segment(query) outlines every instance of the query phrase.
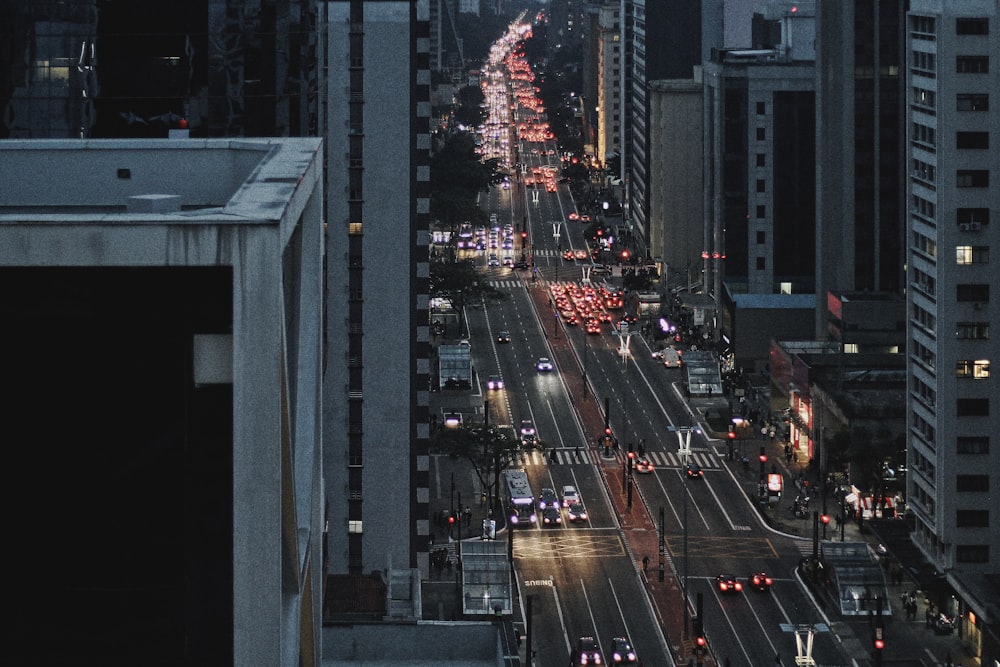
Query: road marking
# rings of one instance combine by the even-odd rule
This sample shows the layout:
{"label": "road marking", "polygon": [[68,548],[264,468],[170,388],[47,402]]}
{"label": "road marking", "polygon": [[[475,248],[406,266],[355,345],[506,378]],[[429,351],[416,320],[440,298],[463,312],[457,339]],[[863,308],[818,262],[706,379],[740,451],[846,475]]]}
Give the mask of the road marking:
{"label": "road marking", "polygon": [[524,581],[524,586],[546,586],[551,587],[555,585],[552,579],[544,579],[542,580],[528,580]]}

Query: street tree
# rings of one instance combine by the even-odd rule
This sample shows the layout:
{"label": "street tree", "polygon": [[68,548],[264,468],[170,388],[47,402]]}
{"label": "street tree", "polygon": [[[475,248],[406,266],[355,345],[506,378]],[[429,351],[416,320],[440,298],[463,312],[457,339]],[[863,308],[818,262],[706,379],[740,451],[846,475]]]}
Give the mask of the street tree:
{"label": "street tree", "polygon": [[432,447],[437,451],[455,458],[462,458],[469,462],[482,488],[490,501],[494,516],[500,516],[499,499],[500,478],[501,472],[513,464],[520,454],[520,441],[509,427],[468,426],[464,425],[458,428],[439,428],[432,437]]}
{"label": "street tree", "polygon": [[504,175],[500,170],[498,159],[483,160],[475,149],[474,135],[459,131],[449,137],[430,160],[431,214],[445,227],[453,231],[458,224],[467,220],[475,224],[481,212],[476,202],[477,195],[502,182]]}
{"label": "street tree", "polygon": [[490,285],[485,275],[478,270],[472,260],[465,259],[454,261],[436,261],[431,263],[430,271],[429,290],[431,296],[447,299],[458,313],[459,321],[459,332],[464,329],[463,317],[465,306],[486,301],[497,302],[507,299],[507,294]]}

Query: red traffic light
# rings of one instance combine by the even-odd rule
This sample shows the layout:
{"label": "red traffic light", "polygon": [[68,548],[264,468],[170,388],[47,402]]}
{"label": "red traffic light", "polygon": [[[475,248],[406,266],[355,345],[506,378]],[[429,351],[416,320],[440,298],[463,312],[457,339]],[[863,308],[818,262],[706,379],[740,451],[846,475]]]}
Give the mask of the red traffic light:
{"label": "red traffic light", "polygon": [[884,640],[880,639],[875,639],[874,642],[874,646],[876,650],[880,651],[884,649],[885,645],[885,644]]}
{"label": "red traffic light", "polygon": [[698,647],[703,647],[706,645],[706,641],[704,637],[702,636],[697,636],[695,640],[696,643]]}
{"label": "red traffic light", "polygon": [[606,427],[604,431],[605,433],[605,435],[610,436],[612,433],[612,431],[610,427]]}
{"label": "red traffic light", "polygon": [[452,515],[448,517],[448,523],[450,524],[454,524],[456,520],[455,516],[453,515]]}
{"label": "red traffic light", "polygon": [[766,454],[760,454],[759,457],[759,459],[761,463],[765,463],[767,461],[767,457],[768,458]]}
{"label": "red traffic light", "polygon": [[521,234],[521,235],[523,239],[527,238],[528,234],[526,231],[522,231]]}
{"label": "red traffic light", "polygon": [[728,438],[731,439],[735,439],[736,435],[734,428],[730,425],[728,432]]}
{"label": "red traffic light", "polygon": [[630,459],[634,459],[635,457],[635,452],[630,450],[629,452],[628,450],[628,458]]}
{"label": "red traffic light", "polygon": [[628,259],[630,254],[628,250],[623,250],[621,254],[622,258],[624,259]]}
{"label": "red traffic light", "polygon": [[826,514],[822,514],[821,516],[820,514],[819,520],[824,524],[829,524],[830,520],[830,516]]}

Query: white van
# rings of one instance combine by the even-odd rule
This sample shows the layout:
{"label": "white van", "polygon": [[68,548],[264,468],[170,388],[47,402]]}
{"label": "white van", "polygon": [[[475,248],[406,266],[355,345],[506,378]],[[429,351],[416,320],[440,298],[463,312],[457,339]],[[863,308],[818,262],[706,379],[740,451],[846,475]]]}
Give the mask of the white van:
{"label": "white van", "polygon": [[679,368],[681,365],[681,355],[679,351],[669,347],[662,350],[661,354],[661,358],[665,366],[669,368]]}

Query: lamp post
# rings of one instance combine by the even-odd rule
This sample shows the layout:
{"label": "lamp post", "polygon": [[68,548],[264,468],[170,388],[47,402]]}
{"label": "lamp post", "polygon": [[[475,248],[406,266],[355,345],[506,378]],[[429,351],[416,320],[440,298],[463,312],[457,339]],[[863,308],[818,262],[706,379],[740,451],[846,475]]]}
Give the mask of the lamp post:
{"label": "lamp post", "polygon": [[[686,471],[684,477],[683,530],[683,565],[682,590],[684,601],[684,623],[683,634],[686,638],[689,632],[688,583],[688,499],[687,476]],[[691,453],[690,446],[691,432],[700,430],[695,426],[683,427],[677,427],[671,426],[667,428],[677,433],[679,445],[678,453],[685,467],[689,462]]]}

